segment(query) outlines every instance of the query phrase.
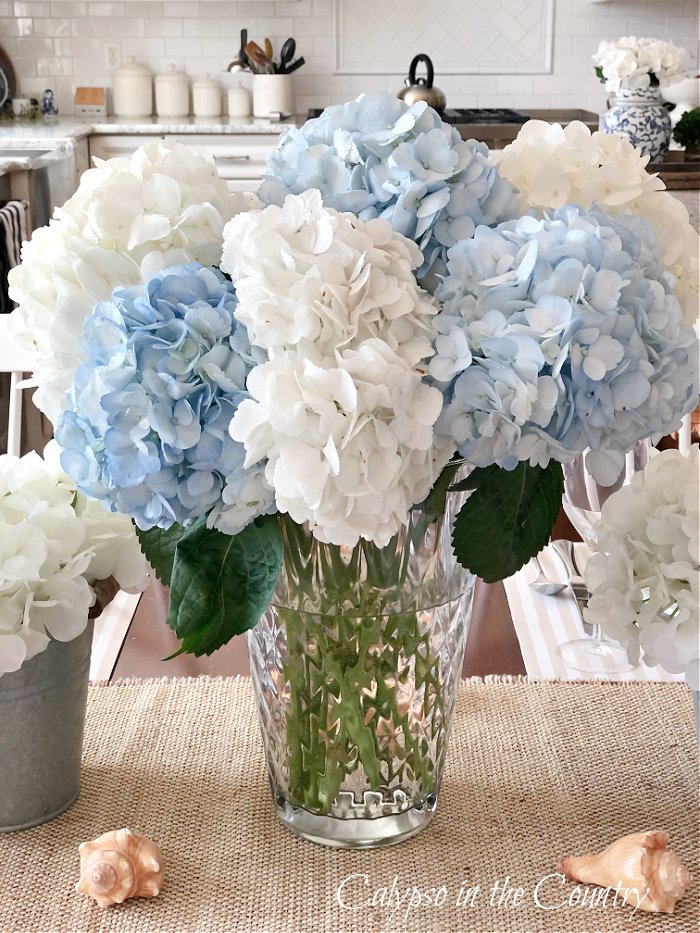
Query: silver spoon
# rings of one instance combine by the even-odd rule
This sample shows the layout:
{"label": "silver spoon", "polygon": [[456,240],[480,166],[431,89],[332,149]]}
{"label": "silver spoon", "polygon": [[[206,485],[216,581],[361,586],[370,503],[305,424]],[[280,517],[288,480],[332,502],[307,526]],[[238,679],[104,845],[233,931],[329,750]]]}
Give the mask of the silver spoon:
{"label": "silver spoon", "polygon": [[571,582],[585,586],[582,569],[577,562],[576,557],[576,551],[574,547],[574,542],[564,539],[551,540],[551,545],[564,564]]}
{"label": "silver spoon", "polygon": [[538,576],[529,585],[534,591],[544,595],[554,595],[561,592],[567,588],[567,584],[554,581],[547,577],[537,556],[533,556],[531,560],[534,564],[538,572]]}

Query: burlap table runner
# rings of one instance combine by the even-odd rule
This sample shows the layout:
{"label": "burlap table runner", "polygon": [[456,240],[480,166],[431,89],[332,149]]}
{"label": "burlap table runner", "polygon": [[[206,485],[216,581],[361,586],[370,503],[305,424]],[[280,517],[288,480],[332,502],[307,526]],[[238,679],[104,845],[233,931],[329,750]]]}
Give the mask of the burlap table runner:
{"label": "burlap table runner", "polygon": [[[461,687],[438,814],[426,831],[395,848],[364,852],[333,851],[297,839],[282,828],[273,812],[250,683],[239,678],[92,686],[90,690],[81,799],[69,811],[51,823],[18,834],[0,835],[0,931],[15,931],[275,931],[509,931],[651,931],[699,933],[697,866],[698,838],[697,751],[689,692],[682,684],[467,681]],[[672,916],[635,913],[630,905],[574,906],[566,902],[576,886],[551,879],[559,855],[597,850],[619,835],[649,828],[667,828],[674,847],[697,878]],[[76,891],[79,842],[124,825],[152,836],[162,847],[166,861],[166,884],[159,898],[133,901],[104,910]]]}

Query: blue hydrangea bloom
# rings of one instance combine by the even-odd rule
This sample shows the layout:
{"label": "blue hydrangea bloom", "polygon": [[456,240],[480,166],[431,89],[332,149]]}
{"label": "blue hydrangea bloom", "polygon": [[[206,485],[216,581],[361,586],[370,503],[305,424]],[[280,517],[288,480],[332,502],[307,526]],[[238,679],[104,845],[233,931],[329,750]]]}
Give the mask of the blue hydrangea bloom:
{"label": "blue hydrangea bloom", "polygon": [[126,513],[143,529],[184,523],[209,512],[209,524],[235,535],[258,514],[274,510],[273,494],[263,479],[264,463],[245,470],[243,445],[229,437],[228,426],[241,400],[249,397],[245,387],[247,374],[255,363],[255,349],[250,346],[246,329],[233,318],[237,303],[234,288],[220,271],[192,263],[165,269],[142,286],[116,289],[110,301],[100,302],[85,322],[83,356],[55,435],[63,448],[62,465],[84,494],[104,501],[111,510]]}
{"label": "blue hydrangea bloom", "polygon": [[474,238],[459,243],[448,252],[448,274],[436,292],[444,311],[434,320],[437,335],[429,373],[444,392],[445,404],[437,428],[455,440],[461,454],[478,467],[494,463],[511,470],[522,460],[545,466],[551,458],[565,463],[588,447],[594,451],[588,463],[602,483],[612,483],[622,467],[625,453],[641,438],[658,436],[678,428],[682,414],[694,408],[698,399],[698,344],[692,331],[683,327],[682,312],[661,264],[651,226],[636,216],[610,217],[596,209],[586,212],[568,205],[542,220],[529,216],[502,223],[494,229],[479,228]]}
{"label": "blue hydrangea bloom", "polygon": [[328,107],[320,116],[288,131],[266,162],[268,170],[258,194],[264,203],[281,205],[289,193],[298,194],[310,188],[320,189],[325,206],[354,213],[364,220],[380,217],[389,221],[395,230],[416,242],[424,254],[424,262],[417,275],[443,272],[447,250],[460,240],[471,237],[477,225],[492,225],[516,213],[513,186],[502,178],[488,160],[488,147],[474,140],[463,141],[456,129],[443,122],[438,114],[423,101],[410,106],[389,93],[375,91],[347,104]]}

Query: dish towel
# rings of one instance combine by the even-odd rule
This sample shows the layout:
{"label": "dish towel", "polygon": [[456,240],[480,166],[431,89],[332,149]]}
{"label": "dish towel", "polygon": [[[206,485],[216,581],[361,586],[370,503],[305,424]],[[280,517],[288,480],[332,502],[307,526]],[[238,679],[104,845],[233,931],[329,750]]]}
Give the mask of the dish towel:
{"label": "dish towel", "polygon": [[12,200],[0,205],[0,313],[8,313],[13,310],[14,304],[9,298],[7,277],[9,270],[20,263],[22,242],[27,238],[27,225],[26,221],[28,206],[26,201]]}

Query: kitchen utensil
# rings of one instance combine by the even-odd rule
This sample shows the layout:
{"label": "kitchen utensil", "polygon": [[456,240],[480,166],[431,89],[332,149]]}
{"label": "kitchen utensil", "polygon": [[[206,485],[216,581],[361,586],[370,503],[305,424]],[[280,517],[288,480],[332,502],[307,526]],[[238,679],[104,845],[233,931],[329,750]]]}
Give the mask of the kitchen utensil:
{"label": "kitchen utensil", "polygon": [[288,75],[292,73],[305,64],[305,60],[303,56],[300,56],[297,60],[288,66],[286,68],[284,73]]}
{"label": "kitchen utensil", "polygon": [[277,72],[282,74],[287,73],[287,67],[293,58],[296,50],[296,43],[293,37],[289,37],[283,44],[280,51],[280,60]]}
{"label": "kitchen utensil", "polygon": [[[415,56],[410,65],[409,74],[405,81],[405,87],[396,95],[410,105],[419,101],[424,100],[438,112],[443,110],[446,105],[446,98],[444,93],[438,88],[433,85],[434,71],[431,59],[425,54],[420,54]],[[416,76],[417,66],[422,63],[426,68],[426,78]]]}
{"label": "kitchen utensil", "polygon": [[[575,601],[581,617],[584,633],[589,636],[594,635],[593,626],[585,621],[583,615],[583,610],[587,607],[590,594],[583,577],[583,570],[590,554],[588,547],[583,543],[577,543],[564,539],[551,540],[551,546],[561,560],[565,567],[568,579],[568,584]],[[585,558],[581,553],[585,551]]]}
{"label": "kitchen utensil", "polygon": [[251,65],[251,69],[257,74],[273,74],[273,68],[272,63],[269,58],[256,42],[250,40],[245,47],[245,53],[247,58]]}
{"label": "kitchen utensil", "polygon": [[194,82],[192,86],[193,114],[197,117],[217,117],[221,115],[222,105],[222,96],[221,89],[218,83],[207,74],[204,77]]}
{"label": "kitchen utensil", "polygon": [[273,58],[273,49],[271,41],[268,37],[265,37],[263,44],[264,53],[271,62]]}
{"label": "kitchen utensil", "polygon": [[240,49],[233,61],[228,64],[227,71],[230,72],[238,72],[244,70],[249,70],[249,62],[245,53],[245,47],[248,41],[248,33],[246,28],[242,28],[240,34]]}
{"label": "kitchen utensil", "polygon": [[554,595],[563,591],[567,586],[567,584],[552,580],[547,576],[537,556],[533,556],[531,562],[537,570],[537,576],[529,585],[534,591],[544,595]]}
{"label": "kitchen utensil", "polygon": [[166,72],[156,76],[155,82],[156,111],[159,116],[170,117],[183,117],[189,115],[189,83],[187,78],[183,73],[176,70],[175,66],[171,64]]}
{"label": "kitchen utensil", "polygon": [[114,115],[122,117],[144,117],[151,116],[153,109],[153,77],[151,71],[144,65],[136,63],[133,58],[129,58],[124,64],[114,70],[112,80],[112,107]]}

